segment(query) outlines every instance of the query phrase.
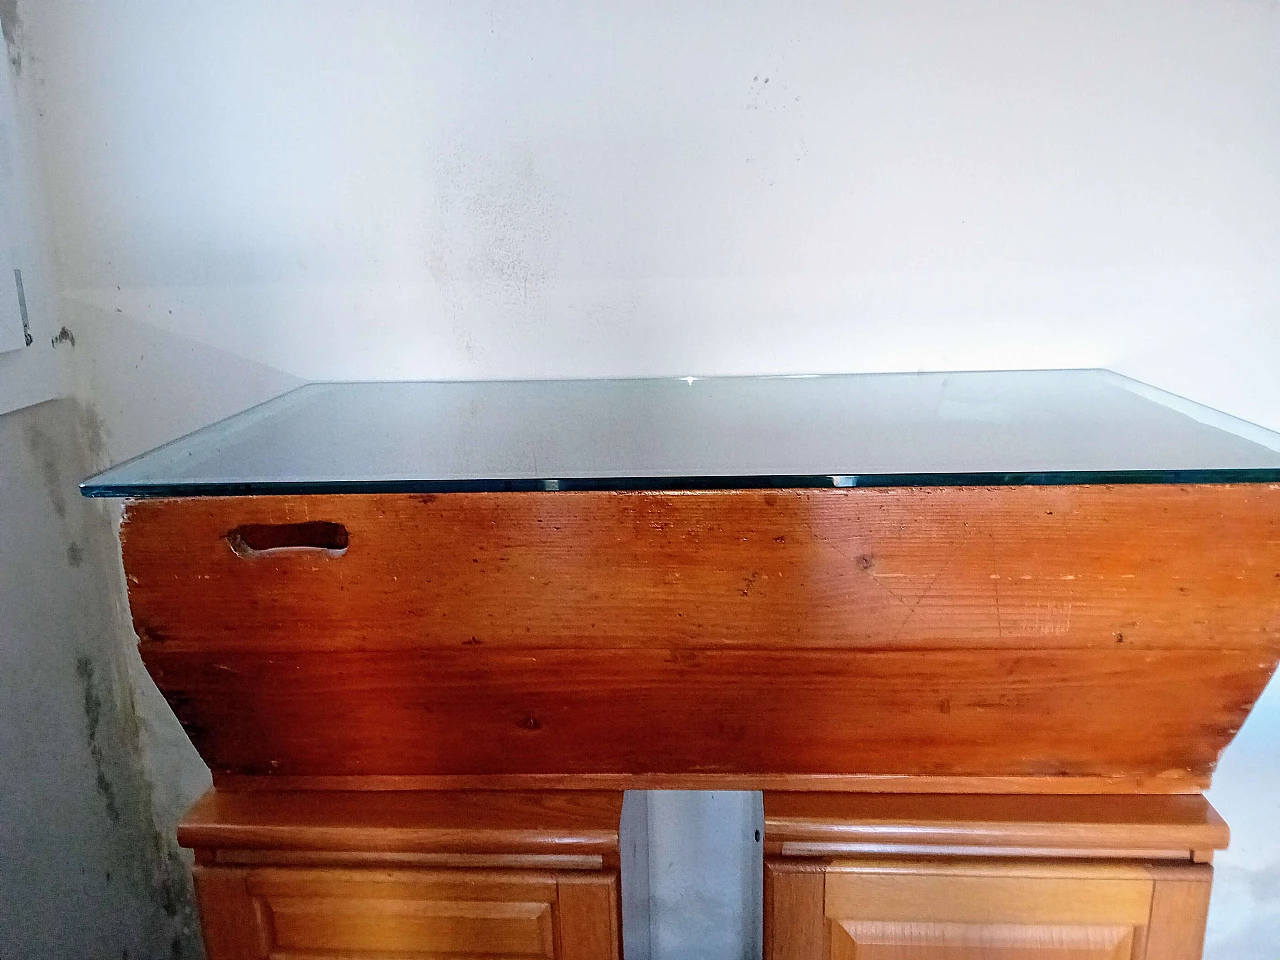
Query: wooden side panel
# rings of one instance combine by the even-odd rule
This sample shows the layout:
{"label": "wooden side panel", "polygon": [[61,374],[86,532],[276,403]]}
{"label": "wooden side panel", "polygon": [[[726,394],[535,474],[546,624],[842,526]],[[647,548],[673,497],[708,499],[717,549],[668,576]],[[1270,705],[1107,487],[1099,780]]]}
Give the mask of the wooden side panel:
{"label": "wooden side panel", "polygon": [[764,867],[764,960],[823,960],[827,954],[827,923],[824,912],[825,864],[766,860]]}
{"label": "wooden side panel", "polygon": [[436,652],[200,653],[145,646],[143,657],[201,754],[217,773],[277,775],[582,774],[781,773],[997,776],[1152,776],[1204,781],[1271,674],[1272,662],[1257,651],[793,651],[496,651],[483,648]]}
{"label": "wooden side panel", "polygon": [[1201,960],[1203,948],[1213,873],[1211,865],[1153,865],[1147,868],[1155,882],[1145,953],[1140,960]]}
{"label": "wooden side panel", "polygon": [[558,894],[559,948],[556,955],[562,960],[619,960],[621,937],[619,926],[621,905],[619,897],[618,876],[614,874],[566,874],[559,874],[557,885]]}
{"label": "wooden side panel", "polygon": [[[1222,647],[1275,649],[1280,641],[1280,484],[739,491],[292,496],[144,501],[129,504],[121,536],[135,626],[143,642],[222,651],[616,647],[707,648],[1126,648]],[[303,521],[339,523],[348,532],[345,551],[305,548],[237,552],[227,535],[245,525],[297,524]]]}
{"label": "wooden side panel", "polygon": [[264,960],[269,954],[269,943],[263,935],[259,915],[247,886],[248,870],[196,866],[193,872],[202,930],[208,960]]}

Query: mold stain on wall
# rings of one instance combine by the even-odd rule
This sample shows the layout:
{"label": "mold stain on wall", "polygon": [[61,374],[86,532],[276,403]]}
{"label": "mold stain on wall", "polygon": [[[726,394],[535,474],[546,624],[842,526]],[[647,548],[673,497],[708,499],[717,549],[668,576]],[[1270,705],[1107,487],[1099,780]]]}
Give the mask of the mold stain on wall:
{"label": "mold stain on wall", "polygon": [[114,786],[106,774],[104,750],[98,736],[102,717],[102,700],[95,681],[95,670],[93,660],[84,654],[76,658],[76,674],[83,690],[83,706],[87,724],[89,752],[94,765],[96,790],[103,800],[108,818],[115,823],[119,823],[121,817]]}
{"label": "mold stain on wall", "polygon": [[20,75],[22,70],[22,24],[18,7],[18,0],[0,0],[0,33],[2,33],[10,65],[16,75]]}
{"label": "mold stain on wall", "polygon": [[539,169],[532,153],[513,146],[509,151],[486,156],[469,156],[460,143],[435,170],[435,196],[425,215],[429,236],[425,264],[451,314],[453,331],[466,356],[476,360],[478,351],[468,331],[477,307],[498,314],[517,331],[541,324],[547,310],[543,291],[559,267],[558,240],[565,223],[555,186]]}
{"label": "mold stain on wall", "polygon": [[94,955],[197,960],[202,954],[187,862],[169,828],[160,826],[146,761],[130,659],[136,656],[113,597],[116,524],[111,506],[83,500],[77,494],[76,483],[90,472],[104,449],[105,428],[94,410],[70,400],[55,400],[0,416],[0,543],[7,576],[0,582],[0,635],[7,639],[0,656],[0,710],[13,737],[0,740],[0,767],[10,775],[10,790],[0,796],[0,825],[6,854],[0,857],[0,958],[25,960],[91,949]]}

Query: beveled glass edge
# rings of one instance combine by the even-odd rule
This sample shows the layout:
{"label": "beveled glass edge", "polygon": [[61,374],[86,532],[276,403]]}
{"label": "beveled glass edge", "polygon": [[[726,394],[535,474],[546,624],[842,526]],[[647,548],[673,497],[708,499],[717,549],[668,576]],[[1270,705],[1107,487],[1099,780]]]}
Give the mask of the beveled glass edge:
{"label": "beveled glass edge", "polygon": [[[201,434],[224,430],[226,436],[231,436],[247,427],[301,399],[302,395],[315,389],[334,385],[328,382],[312,382],[299,385],[275,396],[188,432],[103,469],[81,482],[78,486],[82,496],[93,498],[127,497],[131,499],[149,496],[145,493],[115,493],[106,491],[130,488],[150,488],[157,485],[148,483],[128,483],[112,482],[109,478],[142,460],[184,443]],[[162,496],[201,496],[204,485],[197,480],[164,485],[173,488],[191,489],[186,493],[169,493]],[[234,422],[235,430],[230,429]]]}
{"label": "beveled glass edge", "polygon": [[1160,388],[1104,368],[1096,368],[1096,372],[1105,380],[1126,391],[1182,414],[1200,423],[1237,436],[1273,451],[1280,452],[1280,433],[1236,416]]}
{"label": "beveled glass edge", "polygon": [[171,484],[81,483],[82,495],[92,498],[152,499],[200,496],[250,496],[316,494],[421,494],[478,492],[563,492],[578,491],[663,492],[750,489],[825,489],[881,487],[1030,486],[1176,484],[1280,483],[1280,468],[1258,468],[1022,472],[914,473],[902,474],[643,477],[416,480],[227,481],[204,482],[198,481]]}

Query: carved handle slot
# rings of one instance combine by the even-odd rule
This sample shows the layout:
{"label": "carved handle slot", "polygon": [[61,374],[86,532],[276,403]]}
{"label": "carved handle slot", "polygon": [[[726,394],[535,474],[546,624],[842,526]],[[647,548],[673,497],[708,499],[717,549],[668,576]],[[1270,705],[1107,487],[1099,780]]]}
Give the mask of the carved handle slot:
{"label": "carved handle slot", "polygon": [[341,523],[325,521],[308,521],[297,523],[267,524],[247,524],[236,527],[227,534],[226,538],[232,550],[238,555],[245,557],[261,556],[285,550],[320,550],[332,555],[341,555],[347,548],[349,540],[347,528]]}

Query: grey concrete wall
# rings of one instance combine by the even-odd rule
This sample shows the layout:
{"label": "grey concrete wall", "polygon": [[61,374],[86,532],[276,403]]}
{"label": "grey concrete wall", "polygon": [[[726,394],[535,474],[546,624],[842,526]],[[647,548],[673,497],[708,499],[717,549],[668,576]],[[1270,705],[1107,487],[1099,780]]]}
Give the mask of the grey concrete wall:
{"label": "grey concrete wall", "polygon": [[55,400],[0,416],[0,957],[7,960],[103,957],[124,959],[198,956],[186,865],[170,840],[156,829],[151,793],[140,749],[130,674],[131,649],[122,644],[118,618],[104,581],[115,569],[111,545],[116,533],[108,515],[80,498],[75,485],[83,478],[94,441],[94,423],[73,400]]}

